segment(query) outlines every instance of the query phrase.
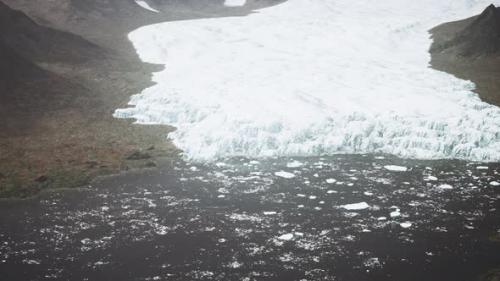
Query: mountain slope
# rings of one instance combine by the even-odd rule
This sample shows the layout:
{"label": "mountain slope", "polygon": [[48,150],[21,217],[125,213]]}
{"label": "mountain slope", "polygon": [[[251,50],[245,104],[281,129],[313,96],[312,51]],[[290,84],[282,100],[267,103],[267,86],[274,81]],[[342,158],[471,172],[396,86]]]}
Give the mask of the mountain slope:
{"label": "mountain slope", "polygon": [[[436,40],[435,44],[431,47],[431,52],[438,53],[444,52],[453,55],[469,58],[475,58],[483,56],[498,56],[500,53],[500,8],[491,5],[480,14],[480,15],[467,20],[461,23],[453,23],[457,33],[451,35],[451,39],[444,40],[443,42]],[[438,33],[439,29],[433,31]]]}
{"label": "mountain slope", "polygon": [[430,30],[434,41],[430,49],[431,57],[432,55],[431,64],[433,68],[450,73],[462,79],[470,80],[476,84],[476,91],[484,101],[500,106],[500,8],[490,5],[479,15],[459,21],[446,23],[438,26]]}

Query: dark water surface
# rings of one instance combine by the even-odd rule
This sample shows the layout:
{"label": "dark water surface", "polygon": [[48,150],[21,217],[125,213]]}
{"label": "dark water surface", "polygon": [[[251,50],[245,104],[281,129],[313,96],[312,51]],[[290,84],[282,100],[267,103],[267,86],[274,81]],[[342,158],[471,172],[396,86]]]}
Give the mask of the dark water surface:
{"label": "dark water surface", "polygon": [[[320,158],[272,159],[258,162],[247,159],[232,159],[211,165],[191,165],[179,163],[174,170],[126,174],[105,179],[88,189],[45,194],[40,198],[24,201],[0,201],[0,280],[302,280],[479,280],[480,276],[500,267],[500,185],[500,163],[471,163],[459,161],[419,161],[369,155],[345,155]],[[392,171],[386,165],[406,166],[408,171]]]}

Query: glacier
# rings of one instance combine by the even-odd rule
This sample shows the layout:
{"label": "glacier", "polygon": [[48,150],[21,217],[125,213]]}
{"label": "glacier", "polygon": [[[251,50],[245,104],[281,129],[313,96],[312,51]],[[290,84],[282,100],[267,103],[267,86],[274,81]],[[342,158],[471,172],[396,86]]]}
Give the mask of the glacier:
{"label": "glacier", "polygon": [[135,118],[139,124],[170,124],[178,129],[168,135],[190,161],[204,161],[233,156],[261,157],[325,155],[343,153],[386,153],[408,158],[429,159],[449,158],[482,161],[500,161],[500,108],[482,102],[474,91],[475,84],[429,68],[430,55],[428,50],[432,42],[428,30],[441,23],[464,18],[480,13],[492,1],[476,0],[357,0],[290,0],[275,6],[260,9],[244,17],[226,17],[167,22],[140,27],[128,35],[143,62],[166,65],[163,71],[154,73],[153,80],[156,84],[131,97],[128,108],[116,109],[114,116],[120,118]]}

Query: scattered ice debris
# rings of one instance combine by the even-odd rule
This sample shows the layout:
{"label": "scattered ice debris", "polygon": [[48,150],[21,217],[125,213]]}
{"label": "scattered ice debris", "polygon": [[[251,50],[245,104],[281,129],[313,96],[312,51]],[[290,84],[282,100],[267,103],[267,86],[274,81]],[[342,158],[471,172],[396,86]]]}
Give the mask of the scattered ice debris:
{"label": "scattered ice debris", "polygon": [[288,234],[284,234],[278,237],[279,240],[288,241],[293,239],[294,235],[293,233],[286,233]]}
{"label": "scattered ice debris", "polygon": [[332,184],[336,182],[336,179],[330,178],[328,179],[326,179],[326,181],[328,184]]}
{"label": "scattered ice debris", "polygon": [[490,168],[487,166],[477,166],[476,169],[479,170],[487,170]]}
{"label": "scattered ice debris", "polygon": [[450,190],[448,189],[453,189],[453,186],[448,184],[442,184],[438,186],[437,187],[437,188],[441,189]]}
{"label": "scattered ice debris", "polygon": [[159,13],[159,11],[151,7],[146,1],[142,0],[136,0],[135,2],[141,7],[147,10],[157,13]]}
{"label": "scattered ice debris", "polygon": [[403,228],[410,228],[412,225],[412,223],[407,221],[407,222],[400,223],[400,226]]}
{"label": "scattered ice debris", "polygon": [[390,171],[403,172],[407,171],[408,169],[407,167],[394,165],[387,165],[385,166],[384,167],[384,168]]}
{"label": "scattered ice debris", "polygon": [[294,178],[295,176],[295,174],[283,171],[279,171],[274,173],[276,176],[288,179]]}
{"label": "scattered ice debris", "polygon": [[493,181],[489,183],[491,186],[500,186],[500,182],[497,181]]}
{"label": "scattered ice debris", "polygon": [[371,192],[365,191],[363,194],[367,196],[373,196],[373,193]]}
{"label": "scattered ice debris", "polygon": [[240,268],[243,264],[237,261],[234,261],[229,264],[228,265],[229,268]]}
{"label": "scattered ice debris", "polygon": [[302,163],[298,161],[294,160],[294,161],[287,163],[286,167],[287,166],[289,168],[297,168],[303,166],[303,163]]}
{"label": "scattered ice debris", "polygon": [[194,172],[199,170],[198,169],[196,166],[195,166],[191,166],[189,169]]}
{"label": "scattered ice debris", "polygon": [[369,208],[369,205],[365,202],[361,202],[359,203],[348,204],[341,206],[341,207],[347,210],[361,210]]}
{"label": "scattered ice debris", "polygon": [[364,266],[370,268],[378,268],[383,266],[377,257],[372,257],[374,258],[370,258],[364,261]]}

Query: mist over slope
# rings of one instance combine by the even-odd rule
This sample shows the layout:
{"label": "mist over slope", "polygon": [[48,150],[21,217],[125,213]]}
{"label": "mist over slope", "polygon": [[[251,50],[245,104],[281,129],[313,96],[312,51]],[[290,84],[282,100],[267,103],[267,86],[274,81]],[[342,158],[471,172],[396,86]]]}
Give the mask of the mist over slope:
{"label": "mist over slope", "polygon": [[337,153],[388,153],[411,158],[453,158],[496,161],[500,159],[500,109],[481,101],[473,91],[474,84],[429,68],[431,39],[427,30],[440,23],[473,15],[485,8],[490,1],[383,1],[323,1],[292,0],[241,18],[208,19],[157,24],[140,28],[128,35],[143,61],[167,65],[166,69],[155,74],[154,81],[158,84],[133,97],[130,108],[117,110],[115,116],[136,118],[139,123],[172,124],[178,128],[171,136],[175,144],[185,151],[187,157],[194,160],[205,160],[238,155],[253,157],[303,155],[319,155]]}

